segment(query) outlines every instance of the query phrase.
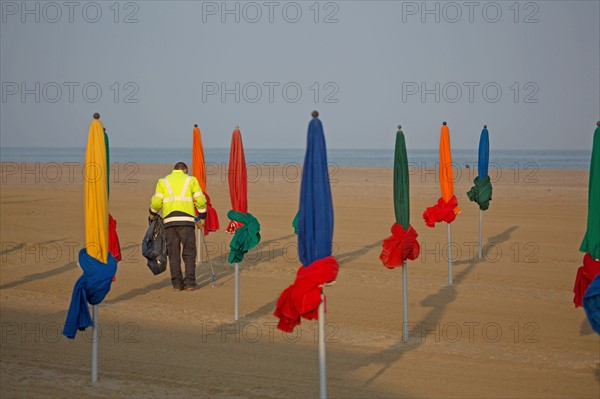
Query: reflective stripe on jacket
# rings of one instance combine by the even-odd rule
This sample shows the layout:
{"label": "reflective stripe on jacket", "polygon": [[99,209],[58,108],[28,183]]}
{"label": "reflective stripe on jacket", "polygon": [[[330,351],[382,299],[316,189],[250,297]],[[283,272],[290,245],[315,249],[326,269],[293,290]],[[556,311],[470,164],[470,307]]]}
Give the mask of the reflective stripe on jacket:
{"label": "reflective stripe on jacket", "polygon": [[180,170],[173,170],[172,173],[158,180],[155,192],[152,198],[150,207],[151,211],[157,213],[162,207],[165,227],[180,225],[194,225],[195,209],[197,209],[201,218],[205,218],[206,212],[206,199],[196,178],[188,175]]}

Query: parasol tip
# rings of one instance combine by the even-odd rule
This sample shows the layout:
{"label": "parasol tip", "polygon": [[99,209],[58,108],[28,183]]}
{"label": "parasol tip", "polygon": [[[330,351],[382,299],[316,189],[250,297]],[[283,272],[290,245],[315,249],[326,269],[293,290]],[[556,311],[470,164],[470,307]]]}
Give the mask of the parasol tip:
{"label": "parasol tip", "polygon": [[402,126],[401,128],[401,125],[398,125],[398,130],[401,130]]}
{"label": "parasol tip", "polygon": [[444,126],[448,124],[447,123],[445,120],[443,123]]}
{"label": "parasol tip", "polygon": [[239,125],[236,125],[234,129],[235,130],[239,130]]}
{"label": "parasol tip", "polygon": [[100,114],[98,113],[94,113],[93,116],[94,119],[100,119]]}
{"label": "parasol tip", "polygon": [[598,121],[597,124],[597,126],[600,126],[600,121]]}
{"label": "parasol tip", "polygon": [[487,129],[487,125],[484,125],[484,129]]}
{"label": "parasol tip", "polygon": [[194,127],[197,128],[199,126],[196,124],[194,124]]}
{"label": "parasol tip", "polygon": [[311,115],[313,118],[317,118],[319,115],[318,110],[317,112],[316,110],[312,112]]}

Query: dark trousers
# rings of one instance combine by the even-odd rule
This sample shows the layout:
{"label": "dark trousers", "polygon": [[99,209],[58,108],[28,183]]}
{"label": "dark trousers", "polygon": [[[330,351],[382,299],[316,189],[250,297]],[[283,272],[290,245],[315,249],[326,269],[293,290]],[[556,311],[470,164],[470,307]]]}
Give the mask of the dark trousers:
{"label": "dark trousers", "polygon": [[[172,283],[175,288],[188,288],[196,285],[195,268],[196,247],[194,226],[174,226],[165,228],[169,263]],[[181,265],[181,259],[182,257],[185,265],[185,277],[182,276]],[[183,244],[183,250],[181,254],[180,247]]]}

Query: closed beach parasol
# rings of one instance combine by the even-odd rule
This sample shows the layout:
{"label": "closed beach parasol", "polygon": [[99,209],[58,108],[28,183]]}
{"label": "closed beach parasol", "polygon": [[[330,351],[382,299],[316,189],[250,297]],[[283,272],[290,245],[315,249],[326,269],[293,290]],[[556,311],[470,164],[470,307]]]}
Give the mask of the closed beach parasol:
{"label": "closed beach parasol", "polygon": [[[74,338],[77,330],[85,330],[88,326],[93,326],[92,369],[92,382],[97,382],[98,330],[98,305],[109,291],[117,266],[117,261],[108,250],[108,229],[109,225],[108,206],[108,178],[107,151],[104,133],[99,114],[95,114],[89,129],[84,168],[85,247],[79,251],[79,262],[84,274],[76,281],[63,333],[68,338]],[[90,317],[88,303],[93,304],[93,319]]]}
{"label": "closed beach parasol", "polygon": [[[236,212],[247,213],[247,171],[241,133],[237,125],[233,131],[230,149],[230,155],[228,169],[227,173],[232,210]],[[239,224],[239,223],[231,219],[225,231],[234,234]]]}
{"label": "closed beach parasol", "polygon": [[592,156],[590,166],[588,202],[588,208],[587,229],[580,248],[580,252],[589,252],[594,259],[600,259],[600,170],[600,120],[594,133],[592,152]]}
{"label": "closed beach parasol", "polygon": [[475,178],[474,183],[475,184],[467,194],[470,201],[474,201],[479,205],[480,211],[479,236],[479,249],[478,254],[480,259],[482,256],[482,234],[483,212],[489,208],[489,203],[492,198],[492,186],[488,172],[489,160],[489,136],[486,124],[483,129],[480,136],[478,156],[478,176]]}
{"label": "closed beach parasol", "polygon": [[235,320],[238,320],[239,314],[239,264],[243,259],[244,255],[253,248],[260,242],[260,225],[256,218],[247,212],[247,173],[242,139],[239,127],[236,126],[232,135],[228,175],[228,180],[232,210],[228,212],[228,217],[230,221],[226,231],[234,235],[230,243],[229,263],[234,263],[235,271],[235,292],[234,296],[235,306]]}
{"label": "closed beach parasol", "polygon": [[451,224],[459,213],[458,202],[454,194],[454,181],[453,176],[449,129],[445,120],[441,129],[440,140],[440,163],[439,168],[440,185],[442,197],[438,200],[437,204],[426,209],[423,215],[425,222],[428,227],[434,227],[436,222],[446,222],[448,227],[448,284],[452,285],[452,247]]}
{"label": "closed beach parasol", "polygon": [[414,260],[419,256],[420,248],[417,238],[418,234],[410,224],[410,209],[408,163],[405,141],[405,137],[399,125],[396,136],[394,160],[393,190],[394,208],[396,222],[393,224],[391,229],[392,235],[383,241],[383,249],[380,256],[383,265],[391,269],[402,265],[403,307],[404,312],[403,333],[403,339],[405,343],[408,338],[407,264],[406,259]]}
{"label": "closed beach parasol", "polygon": [[298,269],[294,283],[282,292],[277,302],[275,316],[279,318],[278,329],[287,332],[292,332],[295,326],[299,325],[302,317],[309,320],[318,319],[319,345],[320,398],[327,397],[325,346],[325,297],[323,286],[334,281],[337,277],[339,266],[332,254],[332,246],[334,217],[325,141],[322,123],[318,118],[318,112],[314,111],[308,127],[307,146],[302,173],[298,218],[298,253],[302,266]]}
{"label": "closed beach parasol", "polygon": [[590,284],[600,272],[600,168],[600,121],[598,121],[594,134],[590,167],[588,199],[588,215],[586,232],[579,250],[585,253],[582,266],[578,268],[574,288],[574,303],[576,307],[582,306],[582,301]]}
{"label": "closed beach parasol", "polygon": [[[201,241],[203,241],[205,249],[207,249],[206,243],[203,239],[203,235],[206,236],[209,232],[213,232],[219,230],[219,224],[217,212],[212,206],[210,198],[207,192],[206,173],[204,153],[200,129],[196,123],[193,130],[192,151],[192,171],[193,175],[198,181],[202,191],[205,196],[207,205],[205,222],[203,232],[196,228],[196,263],[201,263]],[[216,275],[212,267],[212,263],[208,257],[208,251],[205,252],[212,272],[212,285],[214,288],[216,281]]]}
{"label": "closed beach parasol", "polygon": [[197,179],[200,185],[201,189],[205,196],[207,201],[207,213],[204,228],[204,235],[208,235],[209,232],[217,231],[220,227],[217,212],[212,206],[207,190],[205,160],[202,139],[200,130],[196,123],[193,130],[192,159],[192,168],[193,174]]}

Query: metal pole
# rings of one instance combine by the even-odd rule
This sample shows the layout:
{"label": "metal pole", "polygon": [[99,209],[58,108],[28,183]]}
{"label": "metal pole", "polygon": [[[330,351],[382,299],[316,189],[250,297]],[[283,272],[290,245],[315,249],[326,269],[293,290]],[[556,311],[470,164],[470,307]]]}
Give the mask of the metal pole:
{"label": "metal pole", "polygon": [[448,230],[448,284],[452,286],[452,249],[451,242],[452,244],[451,235],[451,224],[447,222]]}
{"label": "metal pole", "polygon": [[403,300],[403,309],[404,313],[403,318],[403,342],[407,342],[408,338],[408,301],[407,296],[408,298],[407,291],[407,264],[404,260],[402,267],[402,278]]}
{"label": "metal pole", "polygon": [[201,244],[200,240],[201,240],[202,231],[203,230],[195,228],[196,238],[196,265],[198,265],[202,263],[201,254]]}
{"label": "metal pole", "polygon": [[235,262],[235,293],[234,297],[235,305],[235,319],[237,322],[239,315],[239,264]]}
{"label": "metal pole", "polygon": [[325,340],[325,295],[322,289],[321,296],[321,302],[318,308],[318,332],[319,330],[318,339],[319,365],[320,377],[320,398],[323,399],[327,398],[326,371],[326,363]]}
{"label": "metal pole", "polygon": [[97,382],[98,376],[98,343],[99,339],[98,334],[98,305],[93,305],[93,315],[92,338],[92,363],[91,374],[92,374],[91,378],[93,383]]}
{"label": "metal pole", "polygon": [[207,260],[209,264],[212,274],[212,285],[213,289],[216,285],[216,282],[217,278],[211,261],[209,256],[209,252],[207,246],[205,237],[201,233],[200,237],[202,237],[202,241],[204,245],[205,252],[207,257]]}
{"label": "metal pole", "polygon": [[479,258],[482,258],[482,232],[483,216],[483,212],[484,211],[480,210],[479,227],[479,252],[478,254]]}

